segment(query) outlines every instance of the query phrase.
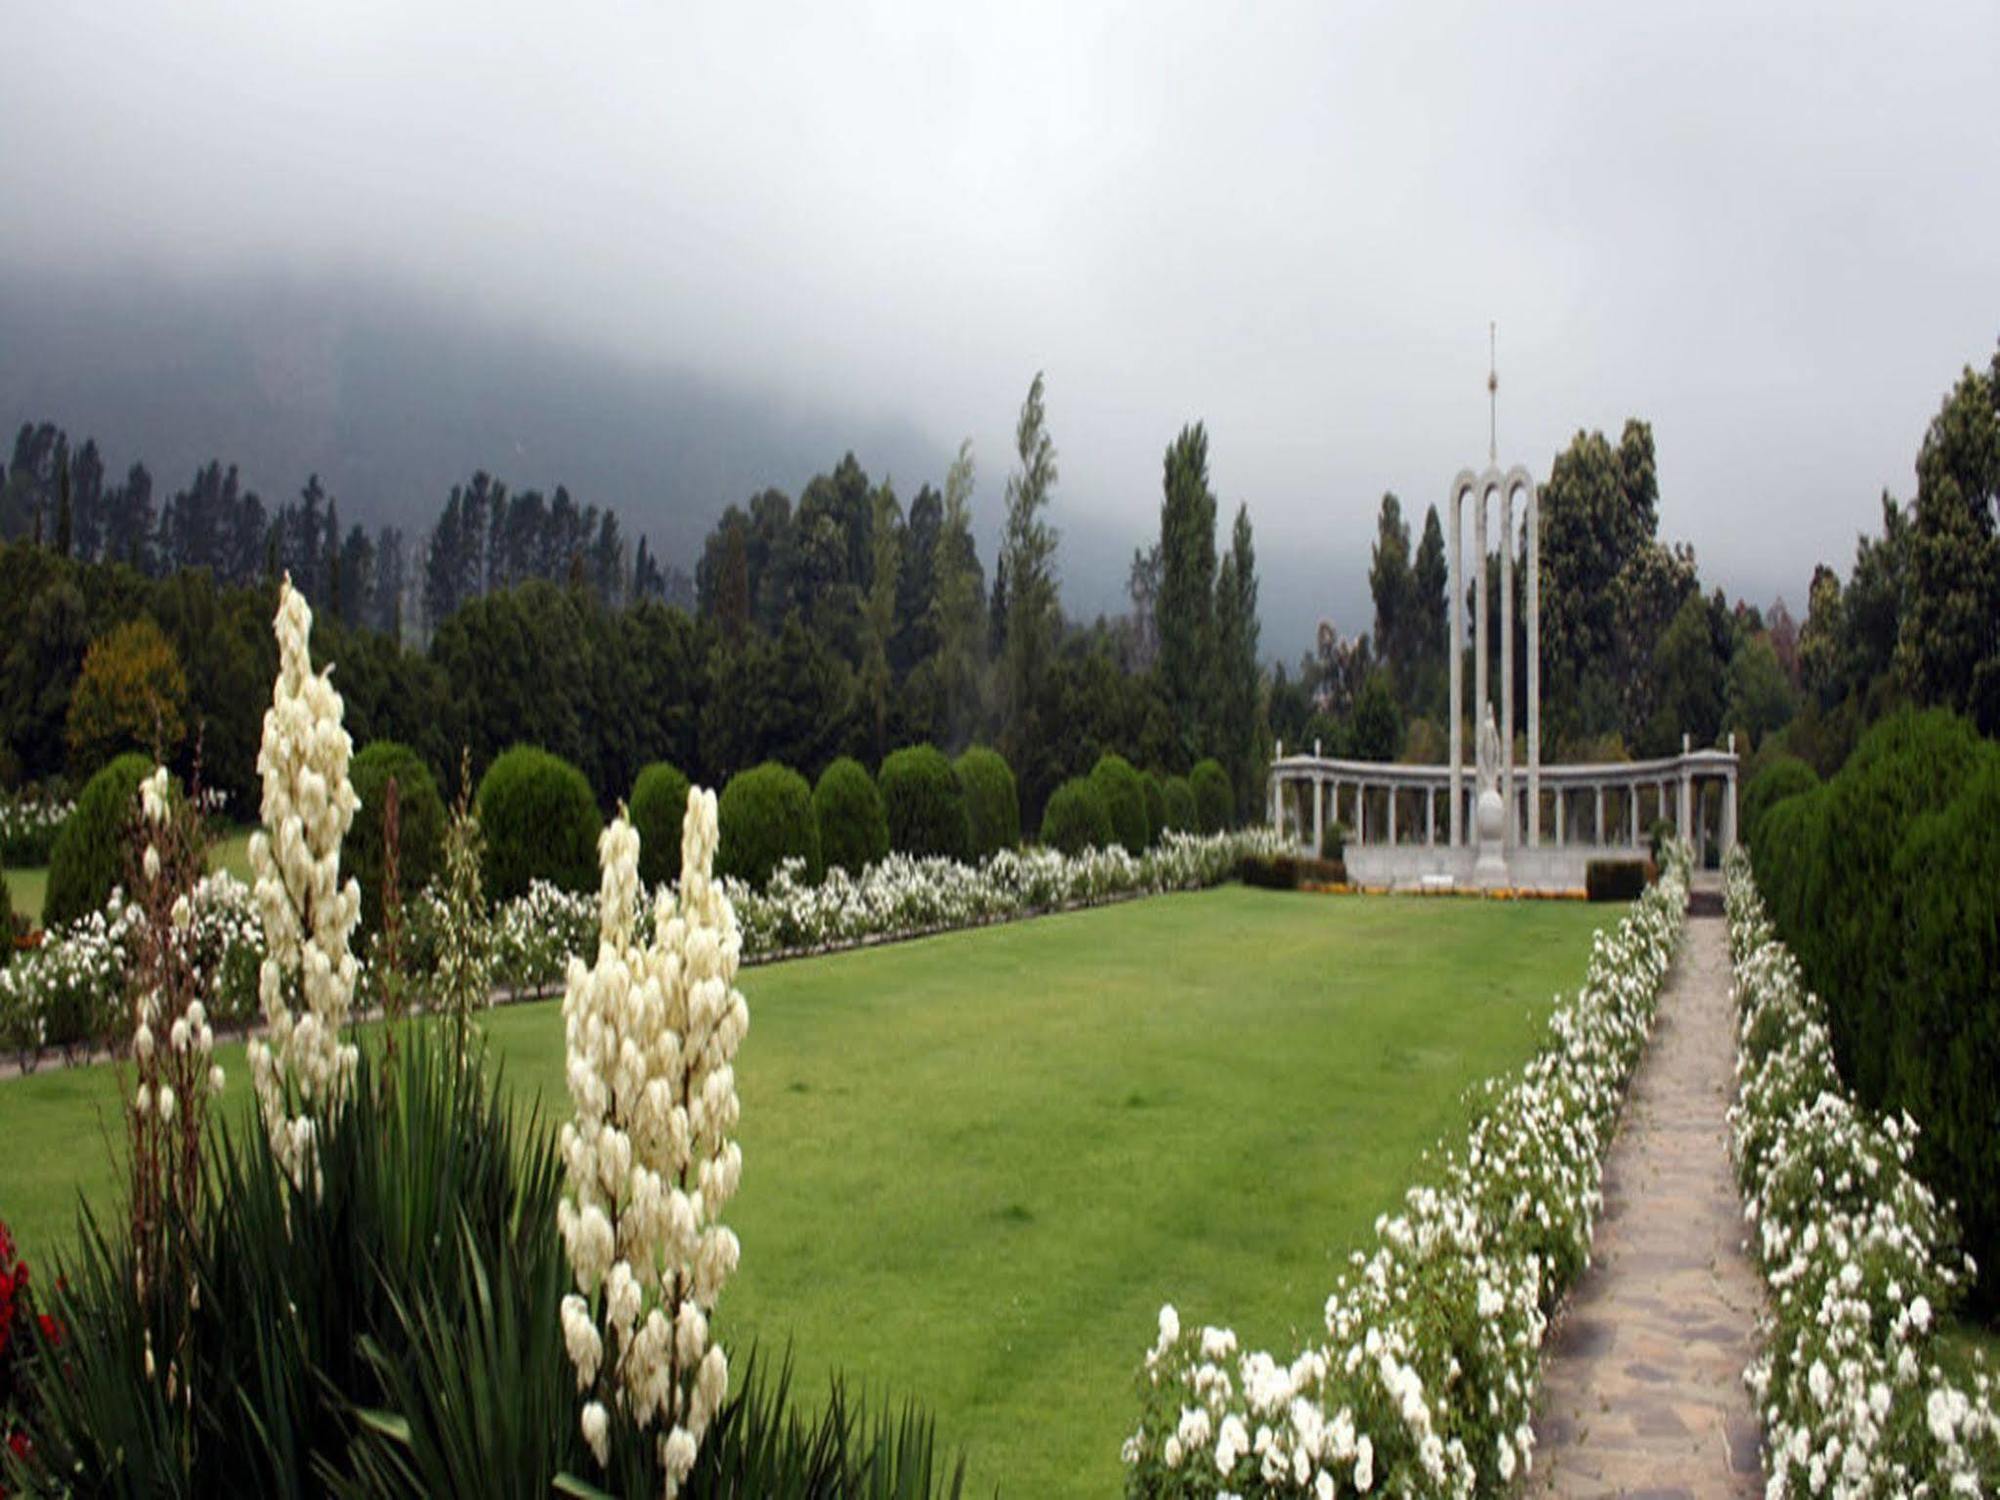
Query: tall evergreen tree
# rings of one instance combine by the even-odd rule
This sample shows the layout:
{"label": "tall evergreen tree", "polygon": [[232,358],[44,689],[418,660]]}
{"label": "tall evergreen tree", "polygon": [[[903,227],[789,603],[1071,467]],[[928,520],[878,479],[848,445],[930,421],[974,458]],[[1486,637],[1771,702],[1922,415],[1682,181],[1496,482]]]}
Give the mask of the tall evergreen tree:
{"label": "tall evergreen tree", "polygon": [[1200,422],[1185,426],[1165,451],[1160,528],[1160,578],[1156,608],[1161,686],[1172,722],[1177,756],[1184,767],[1212,752],[1207,740],[1212,717],[1211,691],[1215,673],[1216,500],[1209,486],[1207,438]]}
{"label": "tall evergreen tree", "polygon": [[[1046,426],[1043,372],[1036,372],[1020,411],[1016,431],[1017,470],[1007,480],[1002,556],[1006,582],[1006,628],[1003,687],[1005,721],[1004,748],[1008,758],[1024,778],[1037,772],[1025,769],[1038,751],[1038,707],[1054,652],[1059,616],[1055,562],[1057,533],[1044,516],[1059,476],[1056,448]],[[1031,783],[1024,804],[1038,809],[1048,787]]]}
{"label": "tall evergreen tree", "polygon": [[987,644],[979,564],[971,526],[970,503],[975,484],[975,468],[971,440],[964,440],[946,477],[938,539],[935,548],[935,590],[931,610],[931,631],[937,643],[935,659],[946,734],[955,744],[971,740],[980,722],[980,685]]}

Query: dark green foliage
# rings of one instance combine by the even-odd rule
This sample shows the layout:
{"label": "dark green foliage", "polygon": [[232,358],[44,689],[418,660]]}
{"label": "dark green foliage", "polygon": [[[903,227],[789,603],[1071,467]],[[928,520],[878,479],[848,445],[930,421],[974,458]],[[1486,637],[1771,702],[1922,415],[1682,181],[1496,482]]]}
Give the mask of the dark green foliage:
{"label": "dark green foliage", "polygon": [[1166,814],[1166,827],[1171,831],[1185,833],[1197,832],[1199,819],[1194,791],[1188,778],[1183,776],[1170,776],[1162,780]]}
{"label": "dark green foliage", "polygon": [[1627,903],[1637,900],[1644,892],[1647,883],[1647,861],[1634,859],[1596,859],[1586,862],[1586,898],[1593,902],[1612,902]]}
{"label": "dark green foliage", "polygon": [[0,967],[4,967],[11,959],[13,951],[13,943],[16,927],[10,889],[6,882],[4,861],[0,861]]}
{"label": "dark green foliage", "polygon": [[642,769],[634,784],[627,814],[641,840],[639,864],[640,879],[648,888],[679,879],[684,824],[690,787],[689,778],[668,762],[655,762]]}
{"label": "dark green foliage", "polygon": [[863,766],[852,758],[842,757],[829,764],[813,790],[812,801],[818,828],[823,862],[828,869],[838,866],[855,875],[887,856],[890,846],[889,830],[881,794]]}
{"label": "dark green foliage", "polygon": [[1136,855],[1143,852],[1151,843],[1151,830],[1147,814],[1143,779],[1124,757],[1109,752],[1098,759],[1090,774],[1091,783],[1096,787],[1110,817],[1115,837],[1128,853]]}
{"label": "dark green foliage", "polygon": [[570,892],[586,892],[598,885],[599,871],[596,844],[603,825],[590,785],[575,765],[537,746],[517,745],[496,758],[481,780],[475,802],[486,846],[485,881],[487,899],[500,903],[525,893],[534,879],[542,879]]}
{"label": "dark green foliage", "polygon": [[130,830],[137,815],[138,785],[154,768],[149,757],[129,752],[116,758],[94,775],[84,788],[73,814],[66,822],[53,848],[42,923],[48,928],[72,922],[103,907],[113,887],[125,883],[130,847]]}
{"label": "dark green foliage", "polygon": [[1205,759],[1194,766],[1189,777],[1196,804],[1199,831],[1205,834],[1224,832],[1233,826],[1235,818],[1234,797],[1227,774],[1219,762],[1213,759]]}
{"label": "dark green foliage", "polygon": [[718,803],[719,843],[716,861],[717,873],[741,879],[756,888],[765,884],[782,861],[794,857],[804,862],[804,879],[816,883],[823,875],[824,865],[811,788],[795,770],[769,761],[731,777]]}
{"label": "dark green foliage", "polygon": [[967,859],[973,842],[966,797],[951,763],[933,746],[926,744],[899,749],[884,760],[878,777],[893,849],[914,856],[940,856],[960,860]]}
{"label": "dark green foliage", "polygon": [[2000,1071],[2000,1018],[1993,981],[1996,913],[2000,913],[2000,870],[1994,855],[1995,788],[2000,774],[2000,746],[1978,737],[1963,719],[1936,710],[1893,714],[1868,731],[1842,771],[1822,786],[1786,797],[1763,813],[1756,826],[1755,868],[1774,922],[1824,1001],[1837,1061],[1858,1102],[1874,1111],[1908,1110],[1921,1128],[1919,1171],[1944,1197],[1957,1199],[1969,1249],[1984,1271],[1975,1298],[1986,1312],[2000,1305],[2000,1277],[1985,1271],[2000,1254],[2000,1198],[1991,1081]]}
{"label": "dark green foliage", "polygon": [[1347,884],[1347,872],[1340,858],[1314,858],[1289,855],[1270,856],[1251,854],[1243,857],[1241,875],[1245,884],[1262,888],[1284,890]]}
{"label": "dark green foliage", "polygon": [[1322,831],[1320,853],[1321,857],[1331,860],[1342,860],[1348,831],[1345,824],[1336,819],[1330,819]]}
{"label": "dark green foliage", "polygon": [[1149,831],[1149,844],[1157,844],[1168,830],[1164,780],[1158,773],[1149,771],[1143,774],[1141,778]]}
{"label": "dark green foliage", "polygon": [[423,889],[441,867],[446,808],[428,768],[412,748],[394,740],[376,740],[352,757],[349,776],[361,803],[342,847],[343,868],[360,882],[363,924],[370,932],[380,926],[384,851],[383,818],[387,785],[392,775],[397,782],[399,805],[398,885],[405,902]]}
{"label": "dark green foliage", "polygon": [[[661,1491],[652,1437],[613,1419],[614,1472],[599,1471],[580,1438],[574,1371],[564,1347],[558,1308],[573,1281],[554,1222],[563,1177],[553,1131],[513,1106],[497,1068],[455,1065],[451,1049],[414,1027],[394,1062],[394,1088],[365,1052],[347,1110],[320,1138],[324,1193],[309,1205],[288,1192],[254,1122],[240,1137],[224,1130],[214,1157],[216,1190],[197,1223],[179,1226],[178,1241],[201,1299],[192,1317],[175,1299],[136,1300],[126,1237],[85,1217],[80,1252],[53,1304],[69,1332],[59,1352],[37,1348],[30,1372],[39,1491],[54,1473],[90,1494],[449,1495],[539,1496],[587,1487],[634,1495]],[[913,1408],[871,1421],[834,1391],[824,1416],[806,1418],[793,1403],[786,1371],[766,1379],[753,1352],[742,1357],[685,1494],[694,1495],[924,1495],[956,1491],[959,1479],[936,1454],[931,1424]],[[156,1350],[185,1348],[180,1369],[198,1400],[174,1404],[142,1373],[148,1332]],[[0,1451],[0,1484],[23,1491],[27,1477]]]}
{"label": "dark green foliage", "polygon": [[1775,806],[1786,799],[1812,790],[1820,785],[1820,776],[1803,760],[1791,754],[1775,757],[1744,789],[1739,804],[1739,834],[1756,858],[1761,853],[1761,844],[1758,829],[1765,815]]}
{"label": "dark green foliage", "polygon": [[981,860],[1003,849],[1015,848],[1020,844],[1021,818],[1015,776],[1003,757],[995,750],[977,745],[960,755],[954,766],[964,796],[971,834],[972,856]]}
{"label": "dark green foliage", "polygon": [[1049,798],[1041,821],[1040,843],[1068,855],[1080,854],[1091,848],[1109,847],[1116,838],[1111,817],[1094,778],[1077,777],[1061,784]]}

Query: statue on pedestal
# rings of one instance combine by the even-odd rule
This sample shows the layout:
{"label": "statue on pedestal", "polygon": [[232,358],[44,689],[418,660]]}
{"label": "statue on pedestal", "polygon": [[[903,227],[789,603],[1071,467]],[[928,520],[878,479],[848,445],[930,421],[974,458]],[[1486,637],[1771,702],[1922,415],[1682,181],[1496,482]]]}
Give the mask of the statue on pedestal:
{"label": "statue on pedestal", "polygon": [[1478,728],[1476,745],[1477,759],[1477,786],[1480,793],[1498,790],[1500,747],[1496,721],[1492,704],[1488,702],[1484,707],[1484,715]]}
{"label": "statue on pedestal", "polygon": [[1499,785],[1501,749],[1493,705],[1487,702],[1477,732],[1477,785],[1474,822],[1478,851],[1473,877],[1475,885],[1485,888],[1501,887],[1510,883],[1506,859],[1504,834],[1506,813]]}

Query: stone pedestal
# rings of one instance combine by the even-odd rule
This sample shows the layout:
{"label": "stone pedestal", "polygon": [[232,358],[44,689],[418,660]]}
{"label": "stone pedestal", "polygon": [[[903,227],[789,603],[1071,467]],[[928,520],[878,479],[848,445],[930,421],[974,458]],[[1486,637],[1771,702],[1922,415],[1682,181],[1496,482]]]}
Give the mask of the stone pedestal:
{"label": "stone pedestal", "polygon": [[1505,814],[1503,802],[1497,789],[1488,787],[1479,794],[1476,810],[1476,824],[1478,851],[1473,873],[1473,884],[1481,889],[1503,888],[1510,884],[1504,834]]}

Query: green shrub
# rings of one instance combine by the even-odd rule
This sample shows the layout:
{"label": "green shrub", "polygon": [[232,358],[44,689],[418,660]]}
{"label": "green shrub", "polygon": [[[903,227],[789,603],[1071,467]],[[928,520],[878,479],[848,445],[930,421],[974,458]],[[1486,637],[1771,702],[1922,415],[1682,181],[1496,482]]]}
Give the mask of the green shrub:
{"label": "green shrub", "polygon": [[1639,859],[1593,859],[1586,863],[1586,897],[1593,902],[1611,902],[1628,903],[1636,900],[1643,894],[1647,884],[1647,862]]}
{"label": "green shrub", "polygon": [[1344,860],[1344,849],[1348,831],[1344,823],[1335,818],[1327,821],[1322,831],[1320,853],[1322,858],[1336,861]]}
{"label": "green shrub", "polygon": [[1111,818],[1097,785],[1091,778],[1078,777],[1062,783],[1050,797],[1044,809],[1040,838],[1043,845],[1069,855],[1081,854],[1090,848],[1109,847],[1116,838]]}
{"label": "green shrub", "polygon": [[[1920,1173],[1941,1199],[1957,1202],[1966,1247],[1983,1269],[2000,1258],[2000,1112],[1994,1108],[1993,1082],[2000,1071],[2000,837],[2000,754],[1993,754],[1946,807],[1915,819],[1895,856],[1892,883],[1903,891],[1896,947],[1900,962],[1890,1039],[1894,1068],[1889,1090],[1893,1107],[1905,1108],[1920,1123]],[[2000,1276],[1986,1274],[1982,1301],[1989,1309],[2000,1301]]]}
{"label": "green shrub", "polygon": [[974,859],[983,859],[999,851],[1018,847],[1021,835],[1019,802],[1015,776],[1002,755],[989,748],[976,746],[965,751],[955,763],[956,774],[964,794]]}
{"label": "green shrub", "polygon": [[488,899],[498,904],[524,894],[534,880],[541,878],[566,891],[581,893],[597,888],[600,873],[596,845],[603,825],[592,791],[582,772],[570,762],[537,747],[521,745],[504,752],[488,768],[478,787],[476,803],[485,845],[485,886]]}
{"label": "green shrub", "polygon": [[635,780],[628,808],[628,816],[641,841],[639,864],[640,879],[648,888],[679,880],[684,825],[691,782],[682,772],[667,762],[653,762],[642,769]]}
{"label": "green shrub", "polygon": [[1169,829],[1163,778],[1156,772],[1148,771],[1141,776],[1149,831],[1149,846],[1156,845]]}
{"label": "green shrub", "polygon": [[1164,779],[1163,787],[1166,807],[1166,822],[1169,830],[1182,833],[1196,833],[1199,827],[1199,818],[1194,791],[1187,777],[1172,776]]}
{"label": "green shrub", "polygon": [[1246,885],[1270,889],[1288,890],[1346,884],[1348,878],[1343,862],[1337,859],[1319,859],[1289,855],[1270,855],[1248,854],[1243,857],[1241,875]]}
{"label": "green shrub", "polygon": [[889,853],[889,830],[881,794],[863,766],[852,758],[842,757],[832,761],[822,773],[812,795],[823,861],[828,869],[839,866],[854,876]]}
{"label": "green shrub", "polygon": [[1782,800],[1813,790],[1821,784],[1820,777],[1805,761],[1791,754],[1775,757],[1745,788],[1739,801],[1739,837],[1749,847],[1754,858],[1758,855],[1760,844],[1758,830],[1765,814]]}
{"label": "green shrub", "polygon": [[416,895],[441,869],[446,812],[429,768],[413,748],[391,740],[376,740],[357,753],[350,762],[350,780],[361,802],[342,847],[343,870],[360,882],[363,926],[370,932],[380,927],[385,844],[383,825],[387,784],[392,775],[397,782],[399,807],[398,884],[405,902]]}
{"label": "green shrub", "polygon": [[1150,843],[1150,830],[1146,811],[1143,779],[1126,759],[1116,754],[1108,753],[1101,756],[1091,771],[1089,779],[1097,789],[1111,820],[1115,838],[1130,854],[1141,854]]}
{"label": "green shrub", "polygon": [[11,959],[16,928],[10,888],[7,883],[4,863],[0,863],[0,967],[4,967]]}
{"label": "green shrub", "polygon": [[762,887],[783,860],[796,857],[804,862],[804,879],[815,883],[822,877],[824,866],[811,789],[800,774],[772,760],[731,777],[718,803],[719,841],[716,864],[718,874],[736,877],[755,887]]}
{"label": "green shrub", "polygon": [[52,854],[43,912],[43,926],[51,928],[80,919],[105,906],[113,887],[125,883],[131,826],[136,816],[139,783],[154,769],[150,757],[129,752],[113,760],[91,777],[56,841]]}
{"label": "green shrub", "polygon": [[1234,795],[1228,774],[1217,760],[1210,758],[1197,763],[1193,768],[1189,778],[1196,802],[1199,831],[1205,834],[1225,832],[1233,826],[1235,818]]}
{"label": "green shrub", "polygon": [[934,746],[923,744],[896,751],[884,760],[878,777],[892,845],[897,851],[919,857],[936,855],[962,861],[970,855],[972,837],[965,795],[949,761]]}

